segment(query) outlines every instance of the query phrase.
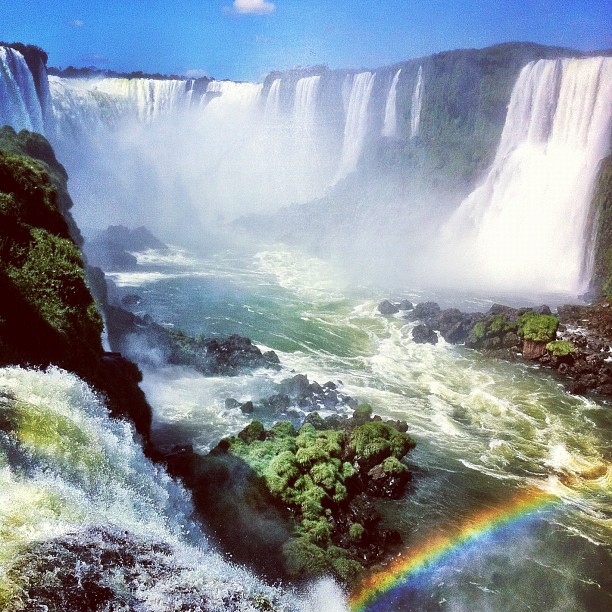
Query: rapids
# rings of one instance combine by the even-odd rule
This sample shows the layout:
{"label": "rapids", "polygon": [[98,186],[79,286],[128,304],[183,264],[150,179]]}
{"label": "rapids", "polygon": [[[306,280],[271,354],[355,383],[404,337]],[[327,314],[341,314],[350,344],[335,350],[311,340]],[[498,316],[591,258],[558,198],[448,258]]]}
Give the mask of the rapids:
{"label": "rapids", "polygon": [[[224,405],[225,397],[236,397],[242,401],[264,397],[271,383],[298,371],[321,383],[327,380],[343,381],[342,391],[370,404],[384,417],[407,420],[418,447],[408,457],[416,478],[407,497],[383,505],[388,522],[402,531],[406,544],[420,545],[424,539],[453,529],[479,510],[500,505],[514,492],[534,487],[557,498],[555,506],[490,536],[486,543],[467,547],[407,585],[395,602],[398,610],[526,610],[544,606],[551,610],[603,610],[612,592],[609,569],[612,547],[612,469],[609,447],[612,425],[609,407],[592,400],[567,394],[551,374],[526,365],[488,359],[472,351],[441,342],[436,346],[414,344],[409,333],[411,326],[397,315],[386,319],[376,312],[380,292],[346,283],[339,272],[322,261],[275,245],[253,253],[225,253],[206,260],[153,251],[142,257],[140,273],[114,273],[116,284],[145,298],[138,308],[168,325],[207,336],[241,333],[279,354],[284,371],[271,375],[265,372],[234,378],[204,378],[185,368],[166,366],[146,369],[143,386],[155,409],[155,429],[171,425],[201,453],[210,449],[222,435],[235,434],[252,418]],[[491,301],[462,299],[463,307],[485,310]],[[419,301],[426,297],[416,292],[395,295]]]}

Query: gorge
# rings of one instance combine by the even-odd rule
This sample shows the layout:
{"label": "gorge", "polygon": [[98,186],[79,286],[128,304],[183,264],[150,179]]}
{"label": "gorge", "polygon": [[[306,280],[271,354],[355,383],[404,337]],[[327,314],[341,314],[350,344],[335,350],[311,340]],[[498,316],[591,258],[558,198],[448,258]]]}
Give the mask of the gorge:
{"label": "gorge", "polygon": [[[87,246],[106,225],[146,225],[166,244],[130,249],[131,264],[105,267],[106,281],[90,269],[88,282],[110,327],[119,319],[128,331],[102,348],[90,296],[78,305],[91,319],[84,328],[59,329],[63,354],[19,354],[4,323],[0,327],[2,464],[0,604],[14,610],[27,581],[33,601],[48,602],[52,585],[68,585],[84,610],[110,602],[142,609],[320,609],[425,610],[604,609],[610,597],[610,398],[566,393],[553,376],[523,363],[492,360],[481,352],[444,342],[417,345],[410,335],[416,324],[402,312],[382,317],[376,309],[381,296],[485,312],[498,300],[517,306],[559,305],[586,292],[606,299],[610,288],[609,161],[612,120],[612,58],[608,52],[590,54],[526,43],[512,43],[476,50],[451,51],[371,70],[334,70],[318,67],[270,73],[262,84],[203,79],[129,77],[54,70],[47,74],[45,53],[32,47],[0,45],[0,123],[46,135],[56,154],[38,136],[5,131],[0,146],[5,155],[28,156],[46,164],[49,180],[19,161],[31,184],[1,173],[2,215],[10,219],[39,188],[34,179],[58,184],[58,206],[68,225],[23,215],[17,222],[35,237],[40,231]],[[236,437],[255,417],[269,433],[279,419],[299,425],[316,413],[340,419],[354,413],[349,403],[306,405],[279,391],[297,373],[368,405],[384,420],[405,421],[416,446],[401,464],[413,473],[406,495],[379,503],[382,522],[400,532],[403,542],[396,565],[382,563],[371,584],[344,590],[330,578],[270,588],[256,573],[271,577],[263,561],[253,559],[248,569],[228,564],[222,538],[193,515],[195,497],[146,456],[152,447],[204,457],[226,439],[251,461]],[[260,367],[228,376],[206,373],[173,358],[169,347],[141,330],[156,324],[187,345],[183,331],[196,342],[239,334],[278,356],[280,369]],[[122,408],[127,392],[139,397],[138,375],[109,350],[120,351],[143,370],[140,385],[152,410],[150,425]],[[25,256],[3,238],[3,266]],[[43,558],[61,567],[54,582],[46,584]],[[58,271],[33,266],[26,283]],[[286,543],[286,533],[269,521],[270,539]],[[79,255],[63,242],[74,276]],[[44,336],[42,323],[26,342],[33,346]],[[130,372],[124,388],[114,386],[119,371]],[[144,453],[128,419],[144,439]],[[255,523],[255,513],[235,519]],[[9,279],[23,277],[7,267]],[[26,311],[19,329],[28,330]]]}

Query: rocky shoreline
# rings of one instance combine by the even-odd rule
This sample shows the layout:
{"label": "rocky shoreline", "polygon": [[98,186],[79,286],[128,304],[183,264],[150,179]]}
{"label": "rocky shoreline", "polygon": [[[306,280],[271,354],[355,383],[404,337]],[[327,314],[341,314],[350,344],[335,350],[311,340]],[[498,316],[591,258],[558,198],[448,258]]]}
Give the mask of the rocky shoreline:
{"label": "rocky shoreline", "polygon": [[408,322],[416,322],[410,333],[414,342],[436,344],[441,336],[446,342],[481,351],[491,357],[514,361],[521,360],[553,370],[571,394],[594,394],[603,398],[612,398],[612,305],[604,300],[591,305],[560,305],[554,314],[546,304],[536,308],[516,308],[495,303],[486,313],[475,312],[466,313],[454,308],[442,310],[436,302],[426,302],[413,305],[405,300],[401,302],[382,300],[377,311],[384,316],[399,315]]}

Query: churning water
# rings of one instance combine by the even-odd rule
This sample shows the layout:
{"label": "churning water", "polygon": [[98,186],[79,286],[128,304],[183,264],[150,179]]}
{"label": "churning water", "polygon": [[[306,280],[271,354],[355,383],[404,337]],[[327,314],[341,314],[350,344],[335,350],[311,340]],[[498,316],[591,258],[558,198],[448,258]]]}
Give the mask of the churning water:
{"label": "churning water", "polygon": [[[374,411],[386,417],[407,420],[418,445],[408,459],[416,475],[409,493],[400,501],[383,504],[387,521],[401,531],[408,548],[453,530],[478,512],[499,506],[518,491],[535,488],[554,497],[555,504],[458,551],[413,580],[392,600],[396,610],[604,610],[612,594],[610,574],[611,546],[612,469],[609,444],[612,422],[609,408],[590,399],[568,395],[550,373],[525,365],[488,359],[472,351],[441,342],[435,346],[414,344],[409,333],[412,325],[398,315],[388,318],[377,315],[376,304],[381,295],[370,289],[348,285],[339,272],[318,259],[275,246],[253,253],[223,253],[205,261],[190,257],[186,252],[150,252],[142,257],[139,272],[113,274],[117,284],[144,297],[140,308],[158,320],[189,332],[209,336],[239,333],[250,337],[261,346],[277,350],[284,370],[272,375],[263,371],[236,378],[205,378],[188,369],[163,366],[145,371],[144,389],[154,406],[157,427],[170,423],[204,453],[222,436],[239,431],[250,420],[237,409],[226,409],[224,401],[229,396],[244,401],[266,397],[273,382],[298,371],[322,383],[328,380],[343,381],[343,391],[374,406]],[[463,300],[464,307],[487,309],[487,300]],[[417,301],[425,297],[410,293],[401,295]]]}

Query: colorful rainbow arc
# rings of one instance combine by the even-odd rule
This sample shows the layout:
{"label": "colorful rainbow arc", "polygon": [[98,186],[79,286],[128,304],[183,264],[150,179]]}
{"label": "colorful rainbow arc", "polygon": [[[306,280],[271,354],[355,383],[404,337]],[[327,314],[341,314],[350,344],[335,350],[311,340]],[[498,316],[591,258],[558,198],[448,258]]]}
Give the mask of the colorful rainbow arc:
{"label": "colorful rainbow arc", "polygon": [[359,588],[350,598],[350,608],[355,612],[361,612],[368,609],[381,596],[403,583],[409,578],[433,566],[444,559],[446,555],[496,530],[522,518],[531,513],[552,504],[557,498],[538,489],[534,489],[517,493],[501,506],[480,511],[451,534],[431,538],[416,547],[412,547],[392,562],[383,570],[364,579]]}

